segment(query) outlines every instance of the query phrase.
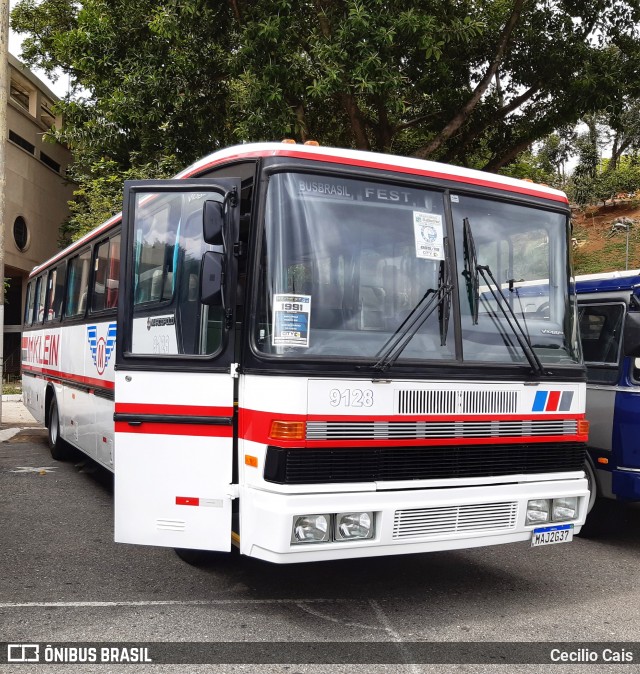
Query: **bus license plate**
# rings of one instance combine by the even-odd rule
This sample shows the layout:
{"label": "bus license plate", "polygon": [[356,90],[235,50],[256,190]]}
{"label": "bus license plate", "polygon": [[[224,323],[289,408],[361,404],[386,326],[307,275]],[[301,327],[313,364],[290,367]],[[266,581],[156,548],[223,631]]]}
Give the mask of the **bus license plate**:
{"label": "bus license plate", "polygon": [[537,528],[532,531],[531,547],[568,542],[572,541],[574,524],[567,524]]}

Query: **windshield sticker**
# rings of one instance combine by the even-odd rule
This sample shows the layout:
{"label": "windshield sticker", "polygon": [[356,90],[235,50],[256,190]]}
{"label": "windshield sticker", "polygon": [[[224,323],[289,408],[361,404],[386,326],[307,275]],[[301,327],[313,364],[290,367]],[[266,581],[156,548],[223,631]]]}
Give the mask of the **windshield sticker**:
{"label": "windshield sticker", "polygon": [[311,295],[275,294],[273,305],[273,335],[272,342],[273,346],[280,346],[309,347],[309,327]]}
{"label": "windshield sticker", "polygon": [[353,195],[348,184],[336,182],[326,182],[307,180],[299,180],[299,193],[302,195],[307,195],[346,199],[353,200]]}
{"label": "windshield sticker", "polygon": [[438,214],[429,213],[418,211],[413,211],[414,229],[416,249],[416,256],[419,258],[435,260],[445,260],[444,248],[442,216]]}

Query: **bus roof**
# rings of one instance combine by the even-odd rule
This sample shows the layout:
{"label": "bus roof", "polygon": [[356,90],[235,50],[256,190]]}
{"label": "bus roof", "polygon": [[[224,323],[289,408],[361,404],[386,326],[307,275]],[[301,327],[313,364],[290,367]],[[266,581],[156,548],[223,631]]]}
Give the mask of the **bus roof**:
{"label": "bus roof", "polygon": [[[274,142],[245,144],[227,148],[213,153],[201,159],[174,176],[176,180],[196,177],[220,164],[249,159],[272,157],[279,157],[305,159],[354,167],[384,170],[403,174],[422,176],[444,180],[449,180],[529,196],[547,199],[560,204],[568,204],[568,200],[564,192],[543,185],[486,172],[414,158],[355,150],[316,146]],[[34,275],[74,250],[81,247],[121,220],[121,212],[106,221],[45,262],[35,267],[29,277]]]}
{"label": "bus roof", "polygon": [[584,293],[600,293],[620,291],[629,291],[640,296],[640,270],[628,270],[586,275],[579,275],[575,277],[576,283],[576,290],[579,294]]}

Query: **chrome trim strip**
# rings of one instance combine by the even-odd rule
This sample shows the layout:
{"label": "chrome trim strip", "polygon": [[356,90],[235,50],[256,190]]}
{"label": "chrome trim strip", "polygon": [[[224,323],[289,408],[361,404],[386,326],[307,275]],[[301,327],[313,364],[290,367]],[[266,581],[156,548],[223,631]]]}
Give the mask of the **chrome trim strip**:
{"label": "chrome trim strip", "polygon": [[404,422],[388,421],[354,422],[342,421],[331,422],[315,421],[306,422],[306,440],[358,439],[412,439],[518,437],[557,436],[572,436],[578,433],[578,420],[557,420],[549,421],[543,420],[501,421]]}

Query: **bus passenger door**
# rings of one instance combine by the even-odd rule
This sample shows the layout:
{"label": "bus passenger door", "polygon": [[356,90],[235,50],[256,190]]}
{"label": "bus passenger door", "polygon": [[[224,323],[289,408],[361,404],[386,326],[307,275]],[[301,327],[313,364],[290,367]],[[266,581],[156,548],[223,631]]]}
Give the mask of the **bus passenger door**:
{"label": "bus passenger door", "polygon": [[231,541],[231,515],[234,450],[234,342],[236,274],[233,250],[238,237],[239,181],[234,179],[131,181],[125,184],[117,334],[115,392],[115,540],[119,542],[208,550],[229,550]]}

